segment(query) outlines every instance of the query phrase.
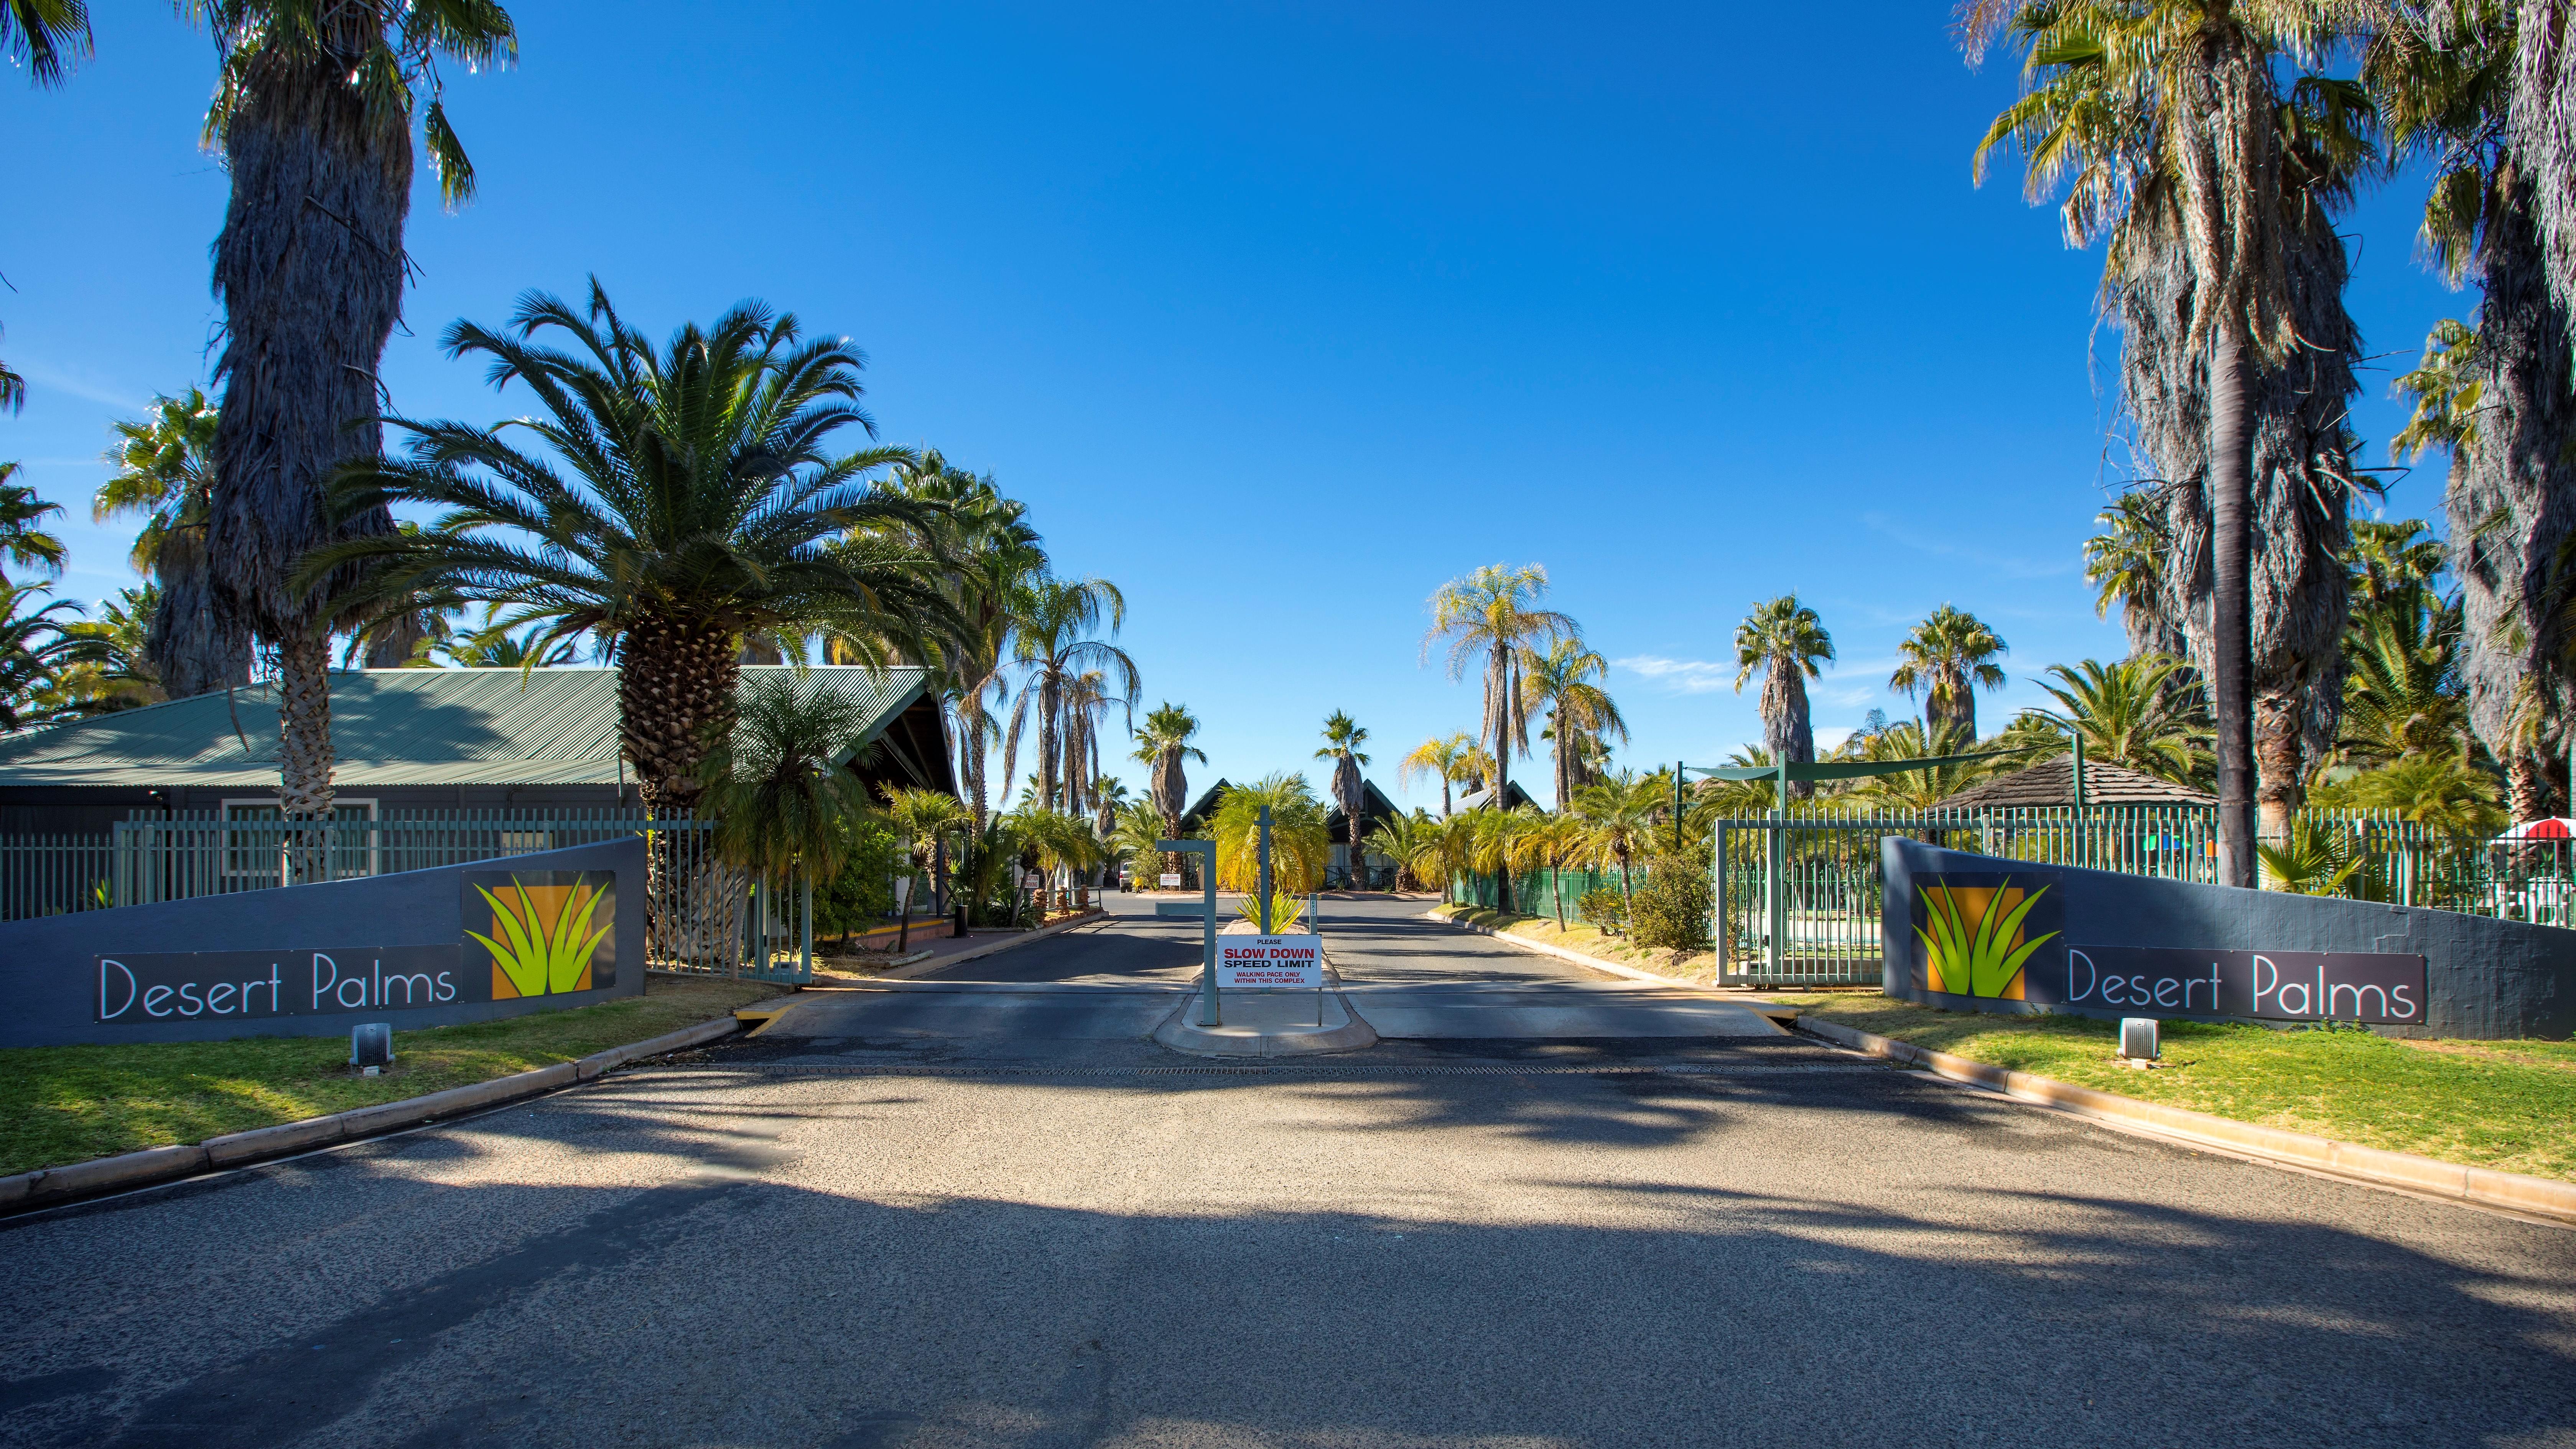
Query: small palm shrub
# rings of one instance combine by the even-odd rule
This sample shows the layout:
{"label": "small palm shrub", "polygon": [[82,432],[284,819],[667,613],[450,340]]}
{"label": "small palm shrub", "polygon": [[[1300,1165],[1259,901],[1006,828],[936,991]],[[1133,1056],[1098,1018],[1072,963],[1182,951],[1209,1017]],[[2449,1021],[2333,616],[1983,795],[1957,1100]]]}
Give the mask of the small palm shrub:
{"label": "small palm shrub", "polygon": [[1619,892],[1607,887],[1597,887],[1582,894],[1577,903],[1578,911],[1584,920],[1609,934],[1616,934],[1625,923],[1626,917],[1625,903]]}
{"label": "small palm shrub", "polygon": [[1707,862],[1665,858],[1653,862],[1644,885],[1636,890],[1630,905],[1631,931],[1637,944],[1646,948],[1694,951],[1710,946],[1710,915],[1713,903],[1713,889]]}

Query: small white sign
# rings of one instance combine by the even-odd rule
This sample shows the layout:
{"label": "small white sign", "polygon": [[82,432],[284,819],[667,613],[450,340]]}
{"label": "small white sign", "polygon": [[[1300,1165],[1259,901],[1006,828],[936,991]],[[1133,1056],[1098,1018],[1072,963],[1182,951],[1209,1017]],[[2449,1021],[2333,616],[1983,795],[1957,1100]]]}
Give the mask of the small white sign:
{"label": "small white sign", "polygon": [[1179,889],[1182,885],[1183,876],[1177,872],[1166,872],[1159,875],[1159,886],[1164,889]]}
{"label": "small white sign", "polygon": [[1320,936],[1313,934],[1274,936],[1218,936],[1218,985],[1220,989],[1281,988],[1320,990],[1324,984]]}

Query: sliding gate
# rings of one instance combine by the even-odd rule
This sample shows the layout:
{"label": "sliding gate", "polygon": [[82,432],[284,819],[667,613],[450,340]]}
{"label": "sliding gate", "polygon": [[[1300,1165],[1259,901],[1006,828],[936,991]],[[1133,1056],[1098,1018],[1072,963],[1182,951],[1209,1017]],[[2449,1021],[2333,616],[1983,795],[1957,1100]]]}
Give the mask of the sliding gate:
{"label": "sliding gate", "polygon": [[1878,985],[1882,978],[1881,916],[1884,879],[1880,843],[1885,836],[1921,831],[1918,822],[1885,819],[1775,817],[1718,821],[1714,831],[1714,916],[1712,934],[1721,984],[1760,986]]}

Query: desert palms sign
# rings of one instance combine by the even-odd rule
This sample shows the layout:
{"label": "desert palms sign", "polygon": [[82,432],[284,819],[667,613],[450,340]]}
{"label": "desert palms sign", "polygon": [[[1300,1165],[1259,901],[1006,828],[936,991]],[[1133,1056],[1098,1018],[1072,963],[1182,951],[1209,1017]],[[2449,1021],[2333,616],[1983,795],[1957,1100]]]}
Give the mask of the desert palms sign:
{"label": "desert palms sign", "polygon": [[2390,1025],[2421,1025],[2427,1001],[2425,957],[2411,954],[2255,949],[2204,949],[2079,942],[2084,923],[2067,920],[2060,872],[2033,869],[1915,875],[1911,927],[1916,979],[1926,992],[1948,996],[2146,1015],[2203,1015],[2290,1022],[2342,1021]]}

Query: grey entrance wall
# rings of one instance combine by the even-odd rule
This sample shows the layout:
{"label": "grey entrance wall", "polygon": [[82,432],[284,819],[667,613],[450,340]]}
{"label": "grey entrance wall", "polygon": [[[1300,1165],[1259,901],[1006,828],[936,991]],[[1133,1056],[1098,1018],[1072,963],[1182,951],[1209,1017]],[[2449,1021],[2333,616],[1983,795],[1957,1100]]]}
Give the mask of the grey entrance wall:
{"label": "grey entrance wall", "polygon": [[1883,841],[1885,990],[1888,995],[1945,1008],[2007,1013],[2061,1011],[2106,1018],[2134,1015],[2193,1020],[2249,1019],[2201,1010],[2087,1007],[1956,995],[1928,990],[1923,947],[1915,935],[1918,878],[2010,876],[2027,885],[2047,884],[2058,898],[2051,926],[2065,933],[2050,953],[2063,962],[2066,947],[2176,948],[2218,956],[2242,953],[2340,953],[2383,961],[2420,956],[2425,1000],[2420,1025],[2374,1025],[2394,1034],[2475,1039],[2566,1038],[2576,1031],[2576,931],[2419,908],[2170,881],[2102,871],[2033,865],[1889,837]]}
{"label": "grey entrance wall", "polygon": [[[638,837],[463,865],[0,923],[0,1046],[219,1039],[279,1035],[345,1036],[360,1021],[389,1021],[397,1031],[514,1016],[641,994],[644,978],[646,846]],[[513,879],[542,887],[541,875],[560,885],[613,883],[611,920],[581,979],[610,978],[588,989],[496,999],[491,952],[468,935],[468,902],[478,885],[507,891]],[[475,929],[496,931],[484,906]]]}

